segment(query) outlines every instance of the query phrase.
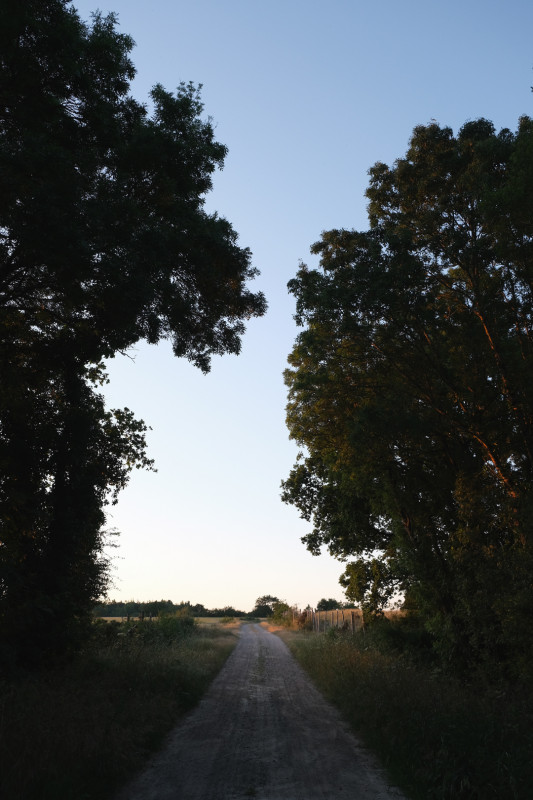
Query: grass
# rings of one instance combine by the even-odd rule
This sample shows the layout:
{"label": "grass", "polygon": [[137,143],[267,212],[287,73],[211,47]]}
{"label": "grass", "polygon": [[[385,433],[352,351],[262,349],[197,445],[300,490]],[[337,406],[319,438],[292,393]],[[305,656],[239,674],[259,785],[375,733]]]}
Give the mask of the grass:
{"label": "grass", "polygon": [[531,686],[508,689],[466,684],[444,676],[397,653],[384,652],[361,633],[355,636],[334,631],[327,634],[300,633],[288,631],[279,634],[325,696],[337,705],[365,744],[378,754],[391,779],[413,800],[529,800],[533,795],[533,696]]}
{"label": "grass", "polygon": [[183,628],[170,622],[165,629],[157,622],[138,624],[99,623],[97,638],[75,662],[38,675],[20,677],[16,681],[0,683],[0,798],[11,800],[104,800],[140,768],[151,752],[157,749],[180,716],[196,704],[236,643],[234,630],[217,626]]}

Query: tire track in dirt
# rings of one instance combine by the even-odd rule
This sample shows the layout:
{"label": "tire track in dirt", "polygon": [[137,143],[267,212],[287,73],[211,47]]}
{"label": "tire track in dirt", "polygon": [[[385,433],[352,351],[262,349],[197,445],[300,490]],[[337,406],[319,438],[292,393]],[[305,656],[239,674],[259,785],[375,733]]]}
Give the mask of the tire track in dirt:
{"label": "tire track in dirt", "polygon": [[388,785],[374,758],[354,737],[335,709],[320,695],[279,638],[258,625],[243,625],[238,644],[198,707],[182,720],[169,736],[165,747],[136,779],[119,793],[116,800],[297,800],[402,800],[403,794]]}

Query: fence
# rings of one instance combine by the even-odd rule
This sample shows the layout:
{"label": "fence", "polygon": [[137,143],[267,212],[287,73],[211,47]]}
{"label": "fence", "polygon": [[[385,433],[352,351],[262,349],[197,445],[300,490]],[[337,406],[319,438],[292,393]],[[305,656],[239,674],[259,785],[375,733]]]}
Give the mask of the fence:
{"label": "fence", "polygon": [[324,632],[332,628],[339,628],[349,630],[353,633],[362,628],[363,624],[361,612],[357,609],[338,609],[326,611],[315,611],[311,609],[312,629],[316,632]]}
{"label": "fence", "polygon": [[362,612],[358,609],[337,609],[325,611],[319,611],[308,607],[302,611],[295,606],[286,611],[284,615],[288,622],[294,626],[309,628],[318,633],[327,631],[332,628],[337,628],[347,630],[354,633],[363,627]]}

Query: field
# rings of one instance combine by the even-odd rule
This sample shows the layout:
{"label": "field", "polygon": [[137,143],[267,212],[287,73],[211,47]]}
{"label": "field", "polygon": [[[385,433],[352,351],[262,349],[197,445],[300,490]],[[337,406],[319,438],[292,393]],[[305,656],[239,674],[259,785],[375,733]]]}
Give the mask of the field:
{"label": "field", "polygon": [[36,676],[20,676],[16,681],[0,683],[0,797],[4,800],[105,800],[113,795],[115,789],[137,770],[150,753],[157,749],[166,733],[172,728],[180,716],[196,704],[236,643],[235,628],[213,624],[181,629],[170,622],[165,625],[155,622],[141,624],[97,623],[95,640],[75,662]]}

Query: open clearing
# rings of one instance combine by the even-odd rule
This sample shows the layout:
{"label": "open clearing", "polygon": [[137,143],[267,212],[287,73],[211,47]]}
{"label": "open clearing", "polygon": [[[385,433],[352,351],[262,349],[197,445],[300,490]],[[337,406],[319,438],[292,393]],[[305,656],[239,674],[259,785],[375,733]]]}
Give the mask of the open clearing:
{"label": "open clearing", "polygon": [[352,735],[336,710],[325,701],[295,661],[282,641],[258,624],[241,626],[239,642],[199,706],[179,723],[167,740],[167,745],[135,780],[119,793],[116,800],[286,800],[379,800],[402,799],[401,793],[388,785],[375,760]]}

